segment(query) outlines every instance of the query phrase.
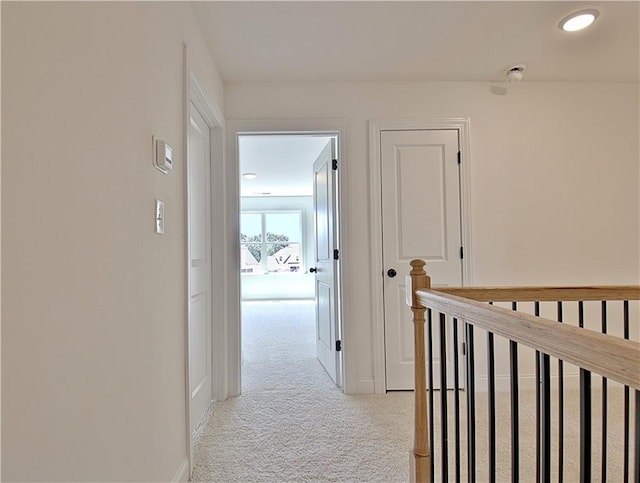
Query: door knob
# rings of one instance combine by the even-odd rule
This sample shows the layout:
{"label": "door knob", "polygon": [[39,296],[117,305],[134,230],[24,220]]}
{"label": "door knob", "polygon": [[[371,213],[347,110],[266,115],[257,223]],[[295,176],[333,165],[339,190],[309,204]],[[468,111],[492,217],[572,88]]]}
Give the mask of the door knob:
{"label": "door knob", "polygon": [[397,274],[396,270],[394,269],[390,269],[387,271],[387,275],[391,278],[394,278]]}
{"label": "door knob", "polygon": [[309,268],[309,273],[317,273],[317,268],[313,267]]}

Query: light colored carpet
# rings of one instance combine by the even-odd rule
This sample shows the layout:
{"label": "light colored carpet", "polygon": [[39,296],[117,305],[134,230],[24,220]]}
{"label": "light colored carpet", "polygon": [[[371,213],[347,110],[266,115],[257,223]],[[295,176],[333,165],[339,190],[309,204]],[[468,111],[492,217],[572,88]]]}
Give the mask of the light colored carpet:
{"label": "light colored carpet", "polygon": [[314,305],[266,302],[243,304],[243,392],[241,396],[217,403],[214,412],[195,449],[194,481],[209,482],[308,482],[331,481],[358,482],[404,482],[408,480],[408,452],[412,442],[413,393],[395,393],[382,396],[346,396],[335,386],[315,357]]}
{"label": "light colored carpet", "polygon": [[[193,481],[206,482],[407,482],[409,477],[409,453],[413,440],[413,392],[396,392],[381,396],[346,396],[335,386],[315,357],[314,307],[311,303],[261,302],[243,304],[243,394],[239,397],[216,403],[214,412],[195,449],[195,467]],[[520,404],[521,445],[520,482],[535,481],[535,392],[522,392]],[[622,444],[621,389],[610,389],[608,481],[621,481]],[[564,482],[578,481],[578,452],[579,445],[577,399],[575,391],[567,393],[565,407],[565,461]],[[498,396],[497,407],[498,429],[497,482],[510,481],[510,445],[508,437],[510,424],[509,395],[504,393]],[[487,481],[486,397],[479,393],[477,401],[477,482]],[[594,421],[593,481],[599,481],[600,456],[599,395],[596,390],[593,403]],[[436,481],[440,481],[439,426],[439,393],[435,391],[436,439],[434,454]],[[448,479],[453,482],[453,423],[449,423],[450,470]],[[466,480],[466,457],[463,453],[461,479]],[[553,435],[557,434],[557,411],[553,409]],[[449,391],[449,416],[453,415],[453,396]],[[463,429],[465,422],[464,393],[461,393]],[[554,442],[552,464],[557,467],[556,447]],[[463,430],[462,451],[467,449]]]}

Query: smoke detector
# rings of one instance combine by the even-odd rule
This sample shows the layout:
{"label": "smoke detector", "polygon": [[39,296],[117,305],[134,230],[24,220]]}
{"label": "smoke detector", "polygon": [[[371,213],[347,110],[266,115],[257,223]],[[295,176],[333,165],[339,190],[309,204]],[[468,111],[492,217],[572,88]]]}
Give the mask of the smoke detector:
{"label": "smoke detector", "polygon": [[518,82],[522,80],[524,76],[523,73],[527,66],[523,64],[518,64],[520,65],[515,65],[506,70],[505,75],[507,82]]}

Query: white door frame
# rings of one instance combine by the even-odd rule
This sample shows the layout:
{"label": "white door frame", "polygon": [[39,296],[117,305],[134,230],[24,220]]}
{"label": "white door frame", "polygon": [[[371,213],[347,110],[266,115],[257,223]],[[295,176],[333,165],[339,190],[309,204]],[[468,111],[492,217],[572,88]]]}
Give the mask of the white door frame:
{"label": "white door frame", "polygon": [[[238,396],[241,391],[241,362],[240,277],[239,220],[240,216],[239,199],[240,194],[239,181],[239,170],[238,135],[249,134],[316,134],[339,135],[339,145],[340,175],[338,179],[339,200],[338,205],[338,222],[342,227],[347,225],[344,193],[340,186],[348,186],[348,171],[346,159],[347,147],[347,121],[339,119],[272,119],[268,120],[227,120],[227,162],[229,169],[226,178],[227,232],[231,242],[227,245],[226,257],[231,267],[227,274],[228,331],[226,340],[228,353],[228,396]],[[349,249],[345,245],[346,239],[343,228],[339,233],[339,246],[342,259],[338,277],[340,288],[339,331],[343,348],[348,344],[349,334],[345,333],[344,314],[348,312],[348,298],[345,293],[347,268]],[[350,383],[355,380],[355,364],[349,364],[347,356],[341,351],[340,377],[343,391],[348,393]]]}
{"label": "white door frame", "polygon": [[[371,270],[372,276],[370,289],[371,293],[373,326],[374,390],[376,394],[384,394],[386,390],[386,379],[384,333],[383,278],[381,167],[380,151],[382,131],[397,130],[433,130],[454,129],[458,131],[459,147],[461,154],[460,186],[461,202],[461,225],[462,243],[465,248],[462,264],[462,273],[463,285],[470,285],[472,281],[471,216],[470,179],[469,118],[450,118],[400,119],[382,119],[370,120],[369,125],[370,156],[369,161],[370,183],[370,210]],[[408,273],[409,267],[399,267],[401,276]]]}
{"label": "white door frame", "polygon": [[[211,301],[212,307],[221,307],[225,305],[224,294],[214,288],[224,286],[224,257],[213,255],[221,253],[224,241],[221,236],[221,230],[216,230],[215,226],[221,226],[224,221],[221,217],[221,212],[215,208],[223,202],[223,181],[219,173],[223,166],[224,152],[224,117],[198,71],[197,64],[191,60],[188,47],[185,43],[184,48],[185,69],[184,74],[184,130],[183,169],[185,182],[184,209],[186,222],[185,227],[185,273],[186,314],[184,327],[185,345],[185,417],[189,477],[193,470],[193,444],[190,423],[190,404],[191,400],[189,379],[190,375],[189,309],[191,269],[190,256],[190,219],[189,202],[190,190],[188,161],[189,157],[188,146],[191,102],[195,105],[209,127],[211,139],[210,163],[211,241],[211,278],[212,294]],[[226,373],[224,342],[219,335],[225,331],[224,319],[219,310],[211,310],[212,383],[213,400],[226,399],[225,390]]]}

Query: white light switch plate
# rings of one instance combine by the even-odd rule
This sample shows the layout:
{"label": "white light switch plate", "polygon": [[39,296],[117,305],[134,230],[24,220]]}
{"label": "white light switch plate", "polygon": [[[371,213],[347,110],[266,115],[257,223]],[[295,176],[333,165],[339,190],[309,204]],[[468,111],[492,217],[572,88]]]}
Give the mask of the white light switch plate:
{"label": "white light switch plate", "polygon": [[155,199],[155,234],[165,234],[165,206],[163,201]]}

